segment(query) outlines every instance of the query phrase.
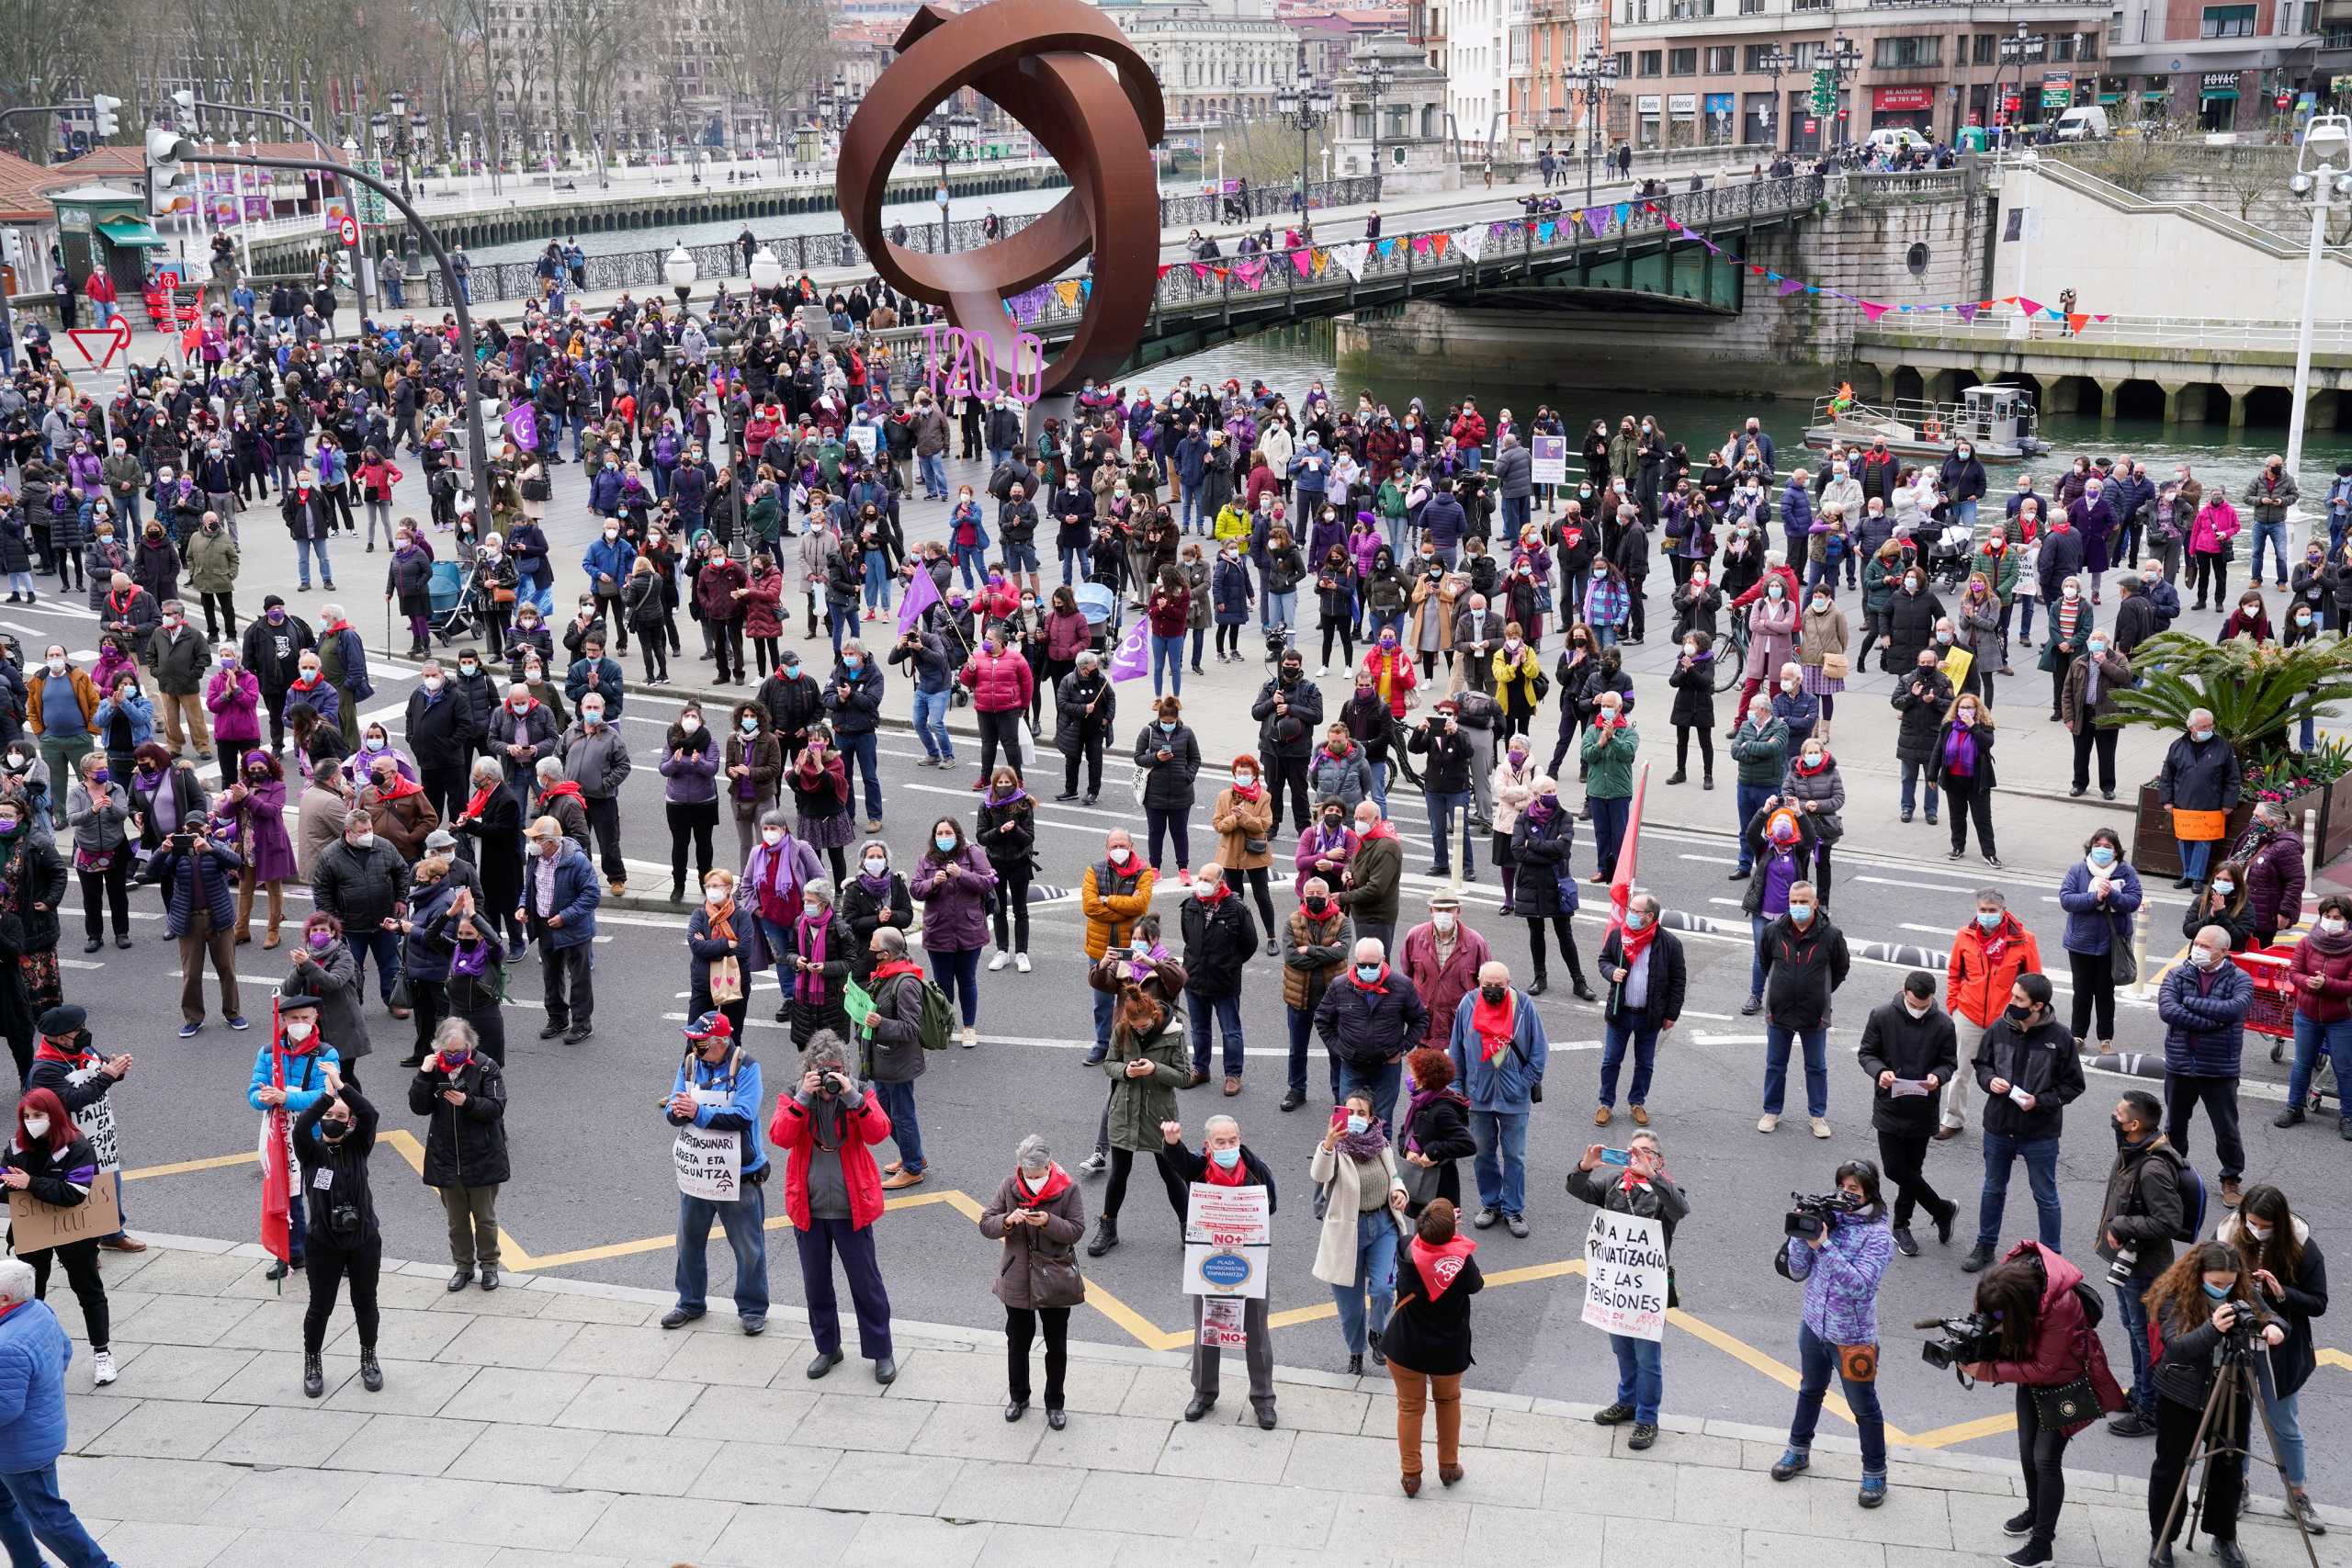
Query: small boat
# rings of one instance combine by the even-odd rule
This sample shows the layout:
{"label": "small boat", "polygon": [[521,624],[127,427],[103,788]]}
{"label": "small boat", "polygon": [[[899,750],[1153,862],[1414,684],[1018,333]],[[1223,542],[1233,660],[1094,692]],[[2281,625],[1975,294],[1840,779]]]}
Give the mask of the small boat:
{"label": "small boat", "polygon": [[1804,439],[1808,447],[1825,451],[1832,446],[1867,446],[1883,440],[1890,452],[1907,458],[1940,460],[1963,437],[1971,441],[1980,460],[2014,460],[2039,455],[2050,448],[2034,432],[2038,416],[2030,389],[2009,383],[1988,383],[1966,389],[1958,403],[1902,399],[1883,405],[1861,402],[1846,390],[1817,400]]}

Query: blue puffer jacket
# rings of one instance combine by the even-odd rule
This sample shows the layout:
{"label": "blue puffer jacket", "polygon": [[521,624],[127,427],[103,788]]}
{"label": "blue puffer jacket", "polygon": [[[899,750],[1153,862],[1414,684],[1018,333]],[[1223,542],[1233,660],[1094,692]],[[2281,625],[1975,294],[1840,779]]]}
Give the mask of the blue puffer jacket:
{"label": "blue puffer jacket", "polygon": [[1544,1077],[1548,1055],[1548,1041],[1535,1005],[1515,989],[1512,1041],[1489,1062],[1472,1021],[1480,996],[1475,988],[1459,1001],[1453,1015],[1449,1050],[1454,1063],[1458,1085],[1473,1111],[1522,1115],[1530,1111],[1532,1088]]}
{"label": "blue puffer jacket", "polygon": [[1785,1245],[1790,1277],[1806,1283],[1803,1320],[1815,1337],[1831,1345],[1877,1344],[1879,1339],[1875,1311],[1880,1280],[1894,1254],[1892,1232],[1883,1213],[1871,1220],[1849,1219],[1834,1224],[1818,1251],[1799,1237],[1789,1237]]}
{"label": "blue puffer jacket", "polygon": [[[286,1072],[286,1108],[289,1115],[298,1116],[316,1102],[324,1094],[324,1069],[332,1067],[340,1070],[341,1059],[333,1044],[322,1044],[313,1052],[299,1055],[288,1053]],[[272,1047],[266,1042],[258,1049],[249,1084],[248,1103],[253,1109],[266,1112],[271,1109],[258,1100],[258,1091],[273,1085]]]}
{"label": "blue puffer jacket", "polygon": [[176,939],[189,931],[200,898],[217,931],[232,929],[235,883],[243,863],[239,856],[222,844],[212,841],[206,850],[183,852],[166,848],[153,855],[141,877],[161,886],[166,904],[167,932]]}
{"label": "blue puffer jacket", "polygon": [[616,586],[627,579],[632,570],[637,551],[626,537],[606,540],[600,535],[590,543],[583,554],[582,567],[593,586],[607,575]]}
{"label": "blue puffer jacket", "polygon": [[42,1470],[55,1461],[66,1443],[63,1373],[73,1356],[69,1338],[47,1303],[39,1301],[23,1303],[0,1319],[0,1468],[15,1472]]}
{"label": "blue puffer jacket", "polygon": [[[2091,874],[2087,866],[2078,860],[2064,874],[2058,897],[2067,919],[2062,943],[2064,951],[2090,955],[2109,953],[2119,936],[2129,949],[2135,913],[2143,902],[2143,888],[2135,870],[2121,861],[2110,868],[2110,894],[2103,905],[2090,894]],[[2120,921],[2112,916],[2128,917]]]}
{"label": "blue puffer jacket", "polygon": [[746,1052],[713,1066],[695,1054],[684,1058],[673,1078],[672,1095],[723,1089],[731,1097],[724,1104],[700,1104],[684,1122],[673,1113],[664,1113],[673,1125],[693,1124],[703,1129],[737,1132],[741,1137],[741,1171],[747,1176],[766,1167],[767,1157],[761,1145],[760,1127],[763,1074],[757,1060]]}
{"label": "blue puffer jacket", "polygon": [[596,934],[595,911],[603,897],[594,867],[586,852],[568,837],[560,840],[554,874],[553,912],[562,918],[561,926],[547,926],[540,917],[537,899],[537,868],[532,857],[526,856],[524,872],[523,905],[527,913],[526,929],[532,936],[545,940],[553,950],[569,949],[593,941]]}
{"label": "blue puffer jacket", "polygon": [[2239,965],[2226,960],[2211,972],[2201,971],[2187,961],[2169,969],[2159,988],[2158,1012],[2166,1028],[2165,1056],[2166,1073],[2235,1079],[2240,1072],[2244,1022],[2253,994],[2252,979]]}
{"label": "blue puffer jacket", "polygon": [[154,716],[151,700],[141,694],[133,694],[127,703],[118,704],[114,696],[110,694],[100,699],[90,725],[91,733],[101,741],[105,739],[114,720],[119,715],[126,719],[132,750],[146,744],[154,735]]}
{"label": "blue puffer jacket", "polygon": [[455,951],[448,943],[425,940],[425,934],[454,900],[460,884],[446,875],[440,880],[413,892],[407,920],[413,929],[402,946],[401,969],[412,980],[422,982],[447,982]]}

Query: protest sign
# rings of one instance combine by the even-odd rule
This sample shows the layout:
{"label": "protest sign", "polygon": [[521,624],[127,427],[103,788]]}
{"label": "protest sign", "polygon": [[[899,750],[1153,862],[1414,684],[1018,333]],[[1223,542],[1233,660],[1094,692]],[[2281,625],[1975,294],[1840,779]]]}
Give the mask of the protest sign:
{"label": "protest sign", "polygon": [[1614,1335],[1657,1341],[1662,1340],[1668,1292],[1668,1254],[1659,1220],[1601,1210],[1596,1213],[1586,1241],[1587,1294],[1581,1321]]}

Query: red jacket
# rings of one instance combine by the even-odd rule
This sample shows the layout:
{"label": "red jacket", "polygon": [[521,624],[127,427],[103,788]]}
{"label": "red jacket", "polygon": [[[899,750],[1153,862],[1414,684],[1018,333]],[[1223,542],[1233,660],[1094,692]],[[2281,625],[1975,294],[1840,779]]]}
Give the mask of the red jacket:
{"label": "red jacket", "polygon": [[1487,940],[1465,924],[1457,922],[1455,940],[1449,962],[1441,967],[1437,960],[1435,924],[1428,921],[1408,930],[1402,947],[1402,971],[1420,992],[1430,1016],[1421,1044],[1442,1050],[1448,1047],[1460,1001],[1476,989],[1478,971],[1490,957]]}
{"label": "red jacket", "polygon": [[1171,592],[1156,588],[1149,601],[1148,615],[1152,635],[1161,637],[1182,637],[1187,628],[1190,602],[1189,590],[1180,588]]}
{"label": "red jacket", "polygon": [[[2289,971],[2295,984],[2294,998],[2298,1015],[2322,1024],[2342,1021],[2352,1014],[2352,953],[2331,956],[2321,952],[2308,938],[2289,947]],[[2322,980],[2321,989],[2312,992],[2303,982],[2315,976]]]}
{"label": "red jacket", "polygon": [[1026,660],[1018,653],[1007,651],[991,656],[984,652],[975,653],[960,671],[959,680],[973,691],[975,708],[981,713],[1025,712],[1030,705],[1035,677]]}
{"label": "red jacket", "polygon": [[[870,1147],[891,1136],[890,1121],[869,1086],[860,1105],[847,1114],[860,1142],[841,1147],[852,1212],[851,1222],[854,1228],[869,1227],[885,1209],[879,1173]],[[815,1148],[814,1125],[808,1113],[790,1092],[781,1096],[768,1132],[771,1144],[786,1153],[785,1202],[787,1216],[797,1230],[809,1230],[808,1177]]]}
{"label": "red jacket", "polygon": [[1450,433],[1458,450],[1475,450],[1482,446],[1487,437],[1487,426],[1483,415],[1473,411],[1465,412],[1455,419]]}
{"label": "red jacket", "polygon": [[2071,1437],[2095,1423],[2098,1414],[2120,1411],[2126,1400],[2110,1370],[2100,1339],[2089,1325],[2073,1288],[2085,1280],[2081,1271],[2064,1258],[2035,1242],[2019,1241],[2002,1260],[2038,1254],[2045,1271],[2045,1285],[2027,1361],[1991,1363],[1984,1381],[2048,1387],[2063,1386],[2087,1372],[2099,1410],[2063,1429]]}
{"label": "red jacket", "polygon": [[744,606],[745,636],[752,637],[777,637],[783,635],[780,604],[784,587],[784,574],[772,568],[769,571],[749,580],[749,596],[740,603]]}

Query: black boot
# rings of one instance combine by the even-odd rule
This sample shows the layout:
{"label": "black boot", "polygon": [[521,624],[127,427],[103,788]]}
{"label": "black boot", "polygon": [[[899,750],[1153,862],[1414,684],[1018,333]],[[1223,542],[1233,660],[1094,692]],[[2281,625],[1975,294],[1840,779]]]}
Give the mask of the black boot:
{"label": "black boot", "polygon": [[383,1374],[374,1348],[362,1348],[360,1361],[359,1373],[364,1389],[371,1393],[379,1392],[383,1385]]}
{"label": "black boot", "polygon": [[1114,1218],[1104,1216],[1099,1220],[1096,1234],[1086,1248],[1090,1257],[1102,1257],[1119,1245],[1117,1223]]}
{"label": "black boot", "polygon": [[303,1390],[307,1398],[315,1399],[322,1397],[324,1389],[322,1358],[319,1354],[306,1353],[304,1359]]}

